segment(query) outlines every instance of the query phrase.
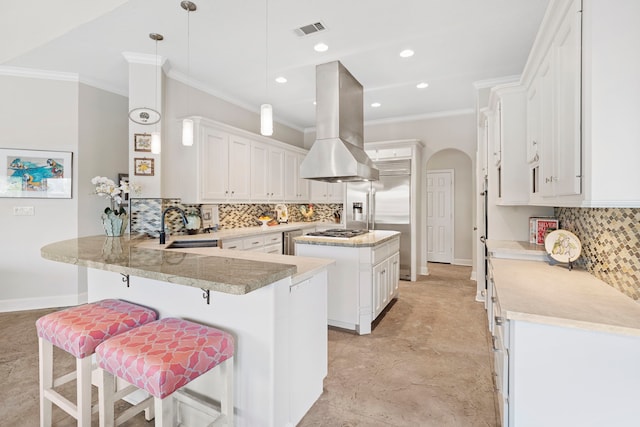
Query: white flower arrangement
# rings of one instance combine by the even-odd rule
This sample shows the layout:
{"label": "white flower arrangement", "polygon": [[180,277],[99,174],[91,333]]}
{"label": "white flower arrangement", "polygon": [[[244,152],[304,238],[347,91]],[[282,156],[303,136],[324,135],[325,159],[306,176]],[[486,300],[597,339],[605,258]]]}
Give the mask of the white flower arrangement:
{"label": "white flower arrangement", "polygon": [[[114,181],[105,177],[97,176],[91,179],[91,183],[95,186],[95,194],[108,198],[111,206],[106,208],[104,212],[108,215],[111,211],[116,215],[121,215],[127,212],[121,206],[123,199],[123,195],[129,193],[132,189],[133,188],[125,181],[120,181],[120,185],[116,186]],[[134,192],[138,191],[133,187]]]}

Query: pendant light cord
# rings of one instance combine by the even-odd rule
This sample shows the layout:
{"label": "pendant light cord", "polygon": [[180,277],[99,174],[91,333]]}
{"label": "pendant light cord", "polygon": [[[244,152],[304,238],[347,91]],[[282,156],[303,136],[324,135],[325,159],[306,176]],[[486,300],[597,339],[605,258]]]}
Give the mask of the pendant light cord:
{"label": "pendant light cord", "polygon": [[189,115],[190,109],[190,93],[191,89],[190,74],[190,10],[191,9],[187,8],[187,64],[187,115]]}
{"label": "pendant light cord", "polygon": [[269,1],[265,0],[265,96],[268,100],[268,50],[269,28]]}

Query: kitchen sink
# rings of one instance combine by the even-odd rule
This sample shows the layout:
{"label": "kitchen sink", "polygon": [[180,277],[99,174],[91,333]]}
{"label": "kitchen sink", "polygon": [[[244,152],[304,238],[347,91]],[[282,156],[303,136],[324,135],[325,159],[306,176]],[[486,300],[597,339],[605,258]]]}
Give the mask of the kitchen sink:
{"label": "kitchen sink", "polygon": [[171,249],[192,248],[215,247],[218,247],[218,239],[211,239],[209,240],[178,240],[174,241],[168,245],[165,249]]}

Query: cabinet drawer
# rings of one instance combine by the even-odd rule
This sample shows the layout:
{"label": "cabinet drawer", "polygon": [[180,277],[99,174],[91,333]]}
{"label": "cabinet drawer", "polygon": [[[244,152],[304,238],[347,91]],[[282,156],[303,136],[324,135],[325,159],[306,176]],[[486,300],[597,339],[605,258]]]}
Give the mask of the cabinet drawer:
{"label": "cabinet drawer", "polygon": [[389,245],[388,243],[384,243],[384,244],[377,246],[372,249],[372,264],[375,265],[379,264],[381,262],[387,258],[389,254]]}
{"label": "cabinet drawer", "polygon": [[267,245],[281,244],[282,242],[282,233],[274,233],[272,234],[268,234],[263,236],[264,238],[264,244]]}
{"label": "cabinet drawer", "polygon": [[251,250],[260,247],[264,246],[265,242],[264,236],[262,235],[259,235],[255,236],[249,237],[242,239],[243,249],[246,250]]}
{"label": "cabinet drawer", "polygon": [[221,244],[222,249],[241,250],[243,250],[243,239],[230,239],[228,240],[223,240]]}
{"label": "cabinet drawer", "polygon": [[263,252],[273,254],[282,254],[282,244],[280,243],[274,243],[276,244],[265,245],[263,248]]}
{"label": "cabinet drawer", "polygon": [[400,249],[400,239],[398,238],[399,239],[394,239],[394,240],[388,243],[388,255],[390,256],[396,252],[398,252]]}

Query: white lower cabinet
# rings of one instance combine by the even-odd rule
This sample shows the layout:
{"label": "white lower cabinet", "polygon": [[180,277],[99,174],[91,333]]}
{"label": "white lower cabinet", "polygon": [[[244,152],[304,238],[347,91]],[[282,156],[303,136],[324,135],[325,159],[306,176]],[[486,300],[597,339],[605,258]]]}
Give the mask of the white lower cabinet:
{"label": "white lower cabinet", "polygon": [[296,254],[300,256],[334,259],[336,263],[329,267],[328,296],[328,324],[345,329],[354,330],[361,335],[371,333],[371,323],[398,294],[399,284],[399,237],[395,237],[372,247],[336,246],[307,244],[303,241],[296,241]]}
{"label": "white lower cabinet", "polygon": [[[494,384],[502,427],[558,427],[575,426],[588,427],[637,425],[637,403],[640,372],[638,361],[640,354],[640,337],[634,334],[626,335],[606,331],[607,327],[589,329],[590,323],[584,320],[585,329],[579,327],[554,325],[554,319],[541,315],[534,309],[524,315],[516,312],[506,313],[500,302],[500,283],[488,280],[488,295],[494,296],[487,308],[493,317],[489,323],[492,330]],[[514,290],[509,288],[511,297]],[[604,306],[597,309],[607,310]]]}
{"label": "white lower cabinet", "polygon": [[227,239],[222,239],[222,243],[221,245],[222,249],[241,250],[263,252],[277,254],[282,254],[282,235],[281,231],[276,233],[262,234],[258,234],[247,237]]}

